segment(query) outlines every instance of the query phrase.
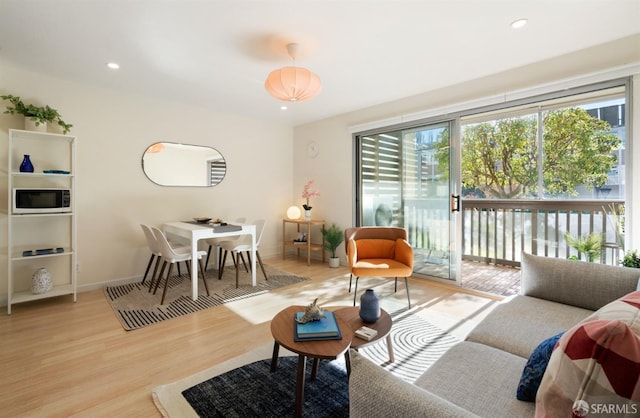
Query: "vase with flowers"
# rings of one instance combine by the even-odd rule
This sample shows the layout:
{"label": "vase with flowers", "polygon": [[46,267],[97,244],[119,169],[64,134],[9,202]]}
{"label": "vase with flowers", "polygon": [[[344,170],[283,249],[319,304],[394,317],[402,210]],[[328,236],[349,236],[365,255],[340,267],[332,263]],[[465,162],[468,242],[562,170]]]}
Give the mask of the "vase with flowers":
{"label": "vase with flowers", "polygon": [[306,203],[303,206],[305,213],[305,220],[311,220],[311,211],[312,207],[310,205],[310,199],[314,197],[319,197],[319,192],[315,190],[310,190],[314,182],[313,180],[309,180],[305,185],[303,189],[302,197],[304,198]]}

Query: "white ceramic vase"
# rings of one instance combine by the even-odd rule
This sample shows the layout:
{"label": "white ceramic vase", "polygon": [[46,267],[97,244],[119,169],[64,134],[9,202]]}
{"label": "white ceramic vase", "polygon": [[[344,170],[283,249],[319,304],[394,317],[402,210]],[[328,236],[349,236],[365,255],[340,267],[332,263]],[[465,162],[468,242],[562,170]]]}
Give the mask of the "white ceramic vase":
{"label": "white ceramic vase", "polygon": [[305,219],[306,221],[310,221],[311,219],[311,210],[305,210]]}
{"label": "white ceramic vase", "polygon": [[329,260],[329,266],[333,268],[336,268],[340,266],[340,258],[338,257],[330,257]]}
{"label": "white ceramic vase", "polygon": [[32,276],[32,283],[31,290],[33,294],[43,294],[49,292],[53,287],[51,276],[47,269],[43,268],[39,268]]}

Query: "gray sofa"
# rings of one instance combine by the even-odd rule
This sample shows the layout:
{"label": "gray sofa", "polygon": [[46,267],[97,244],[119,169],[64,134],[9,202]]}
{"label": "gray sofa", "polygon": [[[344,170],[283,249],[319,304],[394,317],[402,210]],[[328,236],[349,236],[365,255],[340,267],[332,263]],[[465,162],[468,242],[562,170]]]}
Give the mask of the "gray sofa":
{"label": "gray sofa", "polygon": [[351,354],[350,397],[350,414],[351,418],[370,417],[534,417],[535,403],[516,400],[516,389],[527,360],[534,349],[544,340],[573,326],[606,304],[636,290],[639,284],[640,270],[523,254],[521,266],[521,294],[510,298],[501,303],[481,322],[470,333],[465,340],[453,346],[413,384],[403,381],[352,350]]}

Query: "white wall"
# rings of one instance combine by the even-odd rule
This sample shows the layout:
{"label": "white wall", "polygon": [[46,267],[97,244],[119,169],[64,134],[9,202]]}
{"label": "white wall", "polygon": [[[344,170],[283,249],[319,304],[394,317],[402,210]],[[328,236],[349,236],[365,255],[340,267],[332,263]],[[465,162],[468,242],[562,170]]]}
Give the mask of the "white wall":
{"label": "white wall", "polygon": [[[350,131],[352,127],[370,124],[379,125],[378,121],[385,121],[389,124],[398,123],[408,119],[415,119],[416,115],[427,115],[433,109],[453,107],[457,104],[471,102],[481,102],[485,98],[516,96],[523,90],[557,83],[561,81],[592,73],[608,73],[611,69],[640,63],[640,35],[631,37],[496,75],[376,106],[295,128],[294,159],[294,190],[301,190],[306,179],[314,179],[322,196],[314,204],[315,217],[323,218],[329,222],[336,222],[343,228],[353,225],[354,197],[353,180],[354,164],[352,135]],[[631,248],[640,248],[640,222],[635,220],[640,219],[640,193],[634,193],[630,198],[629,232],[632,236]],[[640,144],[640,76],[636,76],[633,117],[635,128],[629,140],[636,144]],[[640,168],[640,145],[635,145],[629,157],[637,173]],[[320,151],[316,158],[307,157],[307,145],[314,141],[318,143]],[[338,253],[345,254],[342,246]]]}
{"label": "white wall", "polygon": [[[107,282],[142,277],[149,255],[139,223],[158,224],[170,220],[187,220],[193,217],[206,216],[231,220],[244,215],[248,221],[264,217],[268,222],[261,246],[261,255],[265,258],[280,254],[281,217],[291,202],[292,191],[293,133],[291,128],[150,98],[135,96],[71,82],[24,70],[5,63],[0,63],[0,94],[18,95],[25,101],[54,107],[61,113],[65,121],[74,125],[70,133],[78,137],[77,203],[78,215],[78,232],[79,290],[98,287]],[[141,169],[141,159],[145,148],[157,141],[181,142],[209,146],[220,151],[228,164],[228,172],[222,183],[212,188],[196,187],[161,187],[149,181]],[[23,117],[0,114],[0,206],[6,208],[7,137],[9,128],[24,129]],[[6,259],[3,255],[0,259],[0,302],[7,300]],[[7,243],[6,210],[0,216],[0,249],[5,255]]]}

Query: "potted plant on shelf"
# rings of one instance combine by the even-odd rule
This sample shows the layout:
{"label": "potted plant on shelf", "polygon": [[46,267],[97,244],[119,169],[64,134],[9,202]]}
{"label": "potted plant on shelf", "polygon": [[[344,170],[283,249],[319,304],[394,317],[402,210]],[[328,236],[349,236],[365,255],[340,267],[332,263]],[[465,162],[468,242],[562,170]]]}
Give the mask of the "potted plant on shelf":
{"label": "potted plant on shelf", "polygon": [[336,251],[338,246],[343,242],[344,238],[344,234],[343,230],[338,227],[334,222],[327,230],[323,227],[322,231],[324,247],[327,250],[331,253],[331,258],[330,256],[329,263],[330,267],[337,268],[340,264],[340,259],[336,255]]}
{"label": "potted plant on shelf", "polygon": [[10,102],[14,106],[7,106],[4,113],[9,114],[19,114],[25,116],[26,120],[30,120],[37,126],[44,125],[45,131],[47,123],[60,125],[64,134],[68,133],[73,125],[67,123],[62,120],[61,116],[57,110],[50,107],[48,105],[40,107],[30,104],[27,105],[23,103],[20,97],[11,95],[2,95],[1,98]]}

